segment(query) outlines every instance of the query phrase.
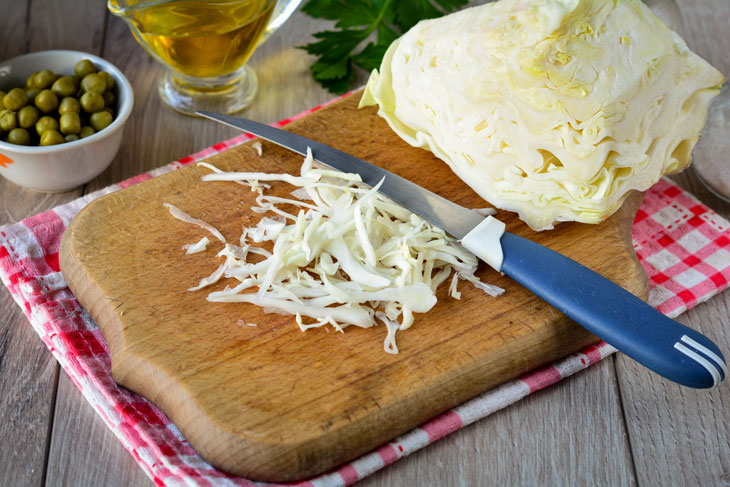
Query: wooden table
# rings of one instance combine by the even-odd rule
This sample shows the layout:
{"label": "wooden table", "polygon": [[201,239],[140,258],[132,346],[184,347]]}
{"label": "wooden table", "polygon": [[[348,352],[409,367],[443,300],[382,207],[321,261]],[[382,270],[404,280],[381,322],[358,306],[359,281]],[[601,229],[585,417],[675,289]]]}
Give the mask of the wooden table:
{"label": "wooden table", "polygon": [[[582,372],[458,432],[362,481],[361,486],[417,485],[444,486],[469,485],[730,485],[730,380],[711,392],[691,390],[665,381],[619,353]],[[59,367],[4,288],[0,292],[0,486],[147,486],[152,484]],[[233,136],[237,132],[217,124],[178,115],[163,106],[157,96],[155,80],[163,69],[140,48],[120,20],[109,15],[102,0],[0,0],[4,20],[0,35],[0,59],[43,49],[76,49],[100,55],[118,66],[129,78],[137,95],[134,110],[126,126],[124,144],[111,167],[83,188],[58,195],[33,193],[0,179],[0,225],[12,223],[121,180],[149,170]],[[313,33],[330,25],[298,13],[257,52],[250,63],[259,74],[261,89],[254,106],[245,115],[264,122],[274,122],[332,98],[312,80],[308,68],[312,59],[295,47],[309,42]],[[684,15],[684,31],[690,47],[725,73],[730,73],[730,3],[726,0],[679,1]],[[685,313],[679,320],[709,335],[725,352],[730,351],[730,291]],[[725,217],[730,217],[730,206],[703,189],[690,169],[674,179]]]}

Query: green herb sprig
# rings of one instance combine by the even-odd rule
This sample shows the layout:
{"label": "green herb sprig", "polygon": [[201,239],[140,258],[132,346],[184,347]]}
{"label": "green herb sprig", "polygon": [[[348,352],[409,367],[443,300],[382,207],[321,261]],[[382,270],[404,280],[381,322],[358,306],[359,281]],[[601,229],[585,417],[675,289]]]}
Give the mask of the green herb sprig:
{"label": "green herb sprig", "polygon": [[[420,20],[439,17],[466,4],[468,0],[307,0],[302,10],[311,17],[337,21],[333,29],[313,34],[317,41],[301,47],[311,54],[317,56],[317,60],[310,68],[315,79],[332,93],[343,93],[347,91],[354,76],[353,65],[368,71],[378,67],[389,45],[402,34],[407,31]],[[377,39],[362,46],[374,31]]]}

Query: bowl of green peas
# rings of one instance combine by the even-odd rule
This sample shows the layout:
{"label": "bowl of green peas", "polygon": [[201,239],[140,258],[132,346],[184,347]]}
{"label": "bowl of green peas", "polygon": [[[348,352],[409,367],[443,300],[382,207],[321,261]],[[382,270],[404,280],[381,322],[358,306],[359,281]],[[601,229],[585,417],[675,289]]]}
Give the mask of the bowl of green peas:
{"label": "bowl of green peas", "polygon": [[124,125],[131,112],[134,101],[131,85],[120,70],[104,59],[84,52],[61,50],[53,50],[26,54],[0,62],[0,175],[14,183],[32,190],[47,192],[63,192],[77,187],[91,180],[107,168],[114,158],[122,140]]}

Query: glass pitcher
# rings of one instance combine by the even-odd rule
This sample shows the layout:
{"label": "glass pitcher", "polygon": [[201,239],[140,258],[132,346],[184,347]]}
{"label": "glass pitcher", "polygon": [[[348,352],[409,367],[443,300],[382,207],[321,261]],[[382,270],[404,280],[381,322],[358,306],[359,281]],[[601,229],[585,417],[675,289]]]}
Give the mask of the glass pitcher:
{"label": "glass pitcher", "polygon": [[185,114],[194,115],[197,109],[227,113],[239,112],[250,103],[257,92],[258,84],[256,74],[246,63],[255,49],[288,19],[302,0],[108,0],[108,8],[114,14],[124,19],[137,41],[156,59],[169,68],[159,81],[158,87],[161,98],[170,107]]}

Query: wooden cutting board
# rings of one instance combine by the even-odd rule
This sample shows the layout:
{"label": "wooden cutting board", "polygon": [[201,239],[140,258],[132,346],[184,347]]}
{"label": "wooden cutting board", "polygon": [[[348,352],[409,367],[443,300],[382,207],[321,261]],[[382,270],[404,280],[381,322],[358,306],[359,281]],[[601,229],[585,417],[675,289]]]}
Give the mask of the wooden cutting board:
{"label": "wooden cutting board", "polygon": [[[479,278],[507,289],[496,299],[463,282],[461,301],[447,297],[445,284],[438,293],[439,303],[427,314],[417,315],[415,326],[398,334],[399,355],[384,353],[385,328],[347,328],[344,333],[322,328],[301,332],[290,315],[266,314],[255,305],[210,303],[205,299],[210,289],[194,292],[185,291],[221,264],[214,256],[222,246],[215,240],[204,253],[185,255],[181,245],[196,242],[208,232],[172,218],[162,203],[170,203],[220,229],[229,241],[238,242],[243,225],[254,225],[261,216],[249,210],[256,194],[236,183],[200,181],[209,170],[193,165],[95,200],[74,219],[62,238],[60,261],[70,288],[101,329],[110,347],[114,380],[156,403],[177,425],[194,448],[209,462],[230,473],[266,481],[290,481],[318,474],[356,457],[478,394],[598,340],[511,280],[481,264]],[[288,125],[289,129],[380,165],[461,205],[477,208],[486,204],[441,162],[426,151],[407,146],[371,108],[357,110],[357,94]],[[600,225],[565,223],[550,232],[534,233],[510,213],[499,213],[509,231],[535,240],[582,262],[640,297],[646,297],[648,283],[631,247],[630,229],[640,196],[625,204],[618,213]],[[248,143],[208,159],[223,170],[298,172],[302,157],[264,141],[262,157]],[[293,189],[279,183],[271,191],[285,196]]]}

